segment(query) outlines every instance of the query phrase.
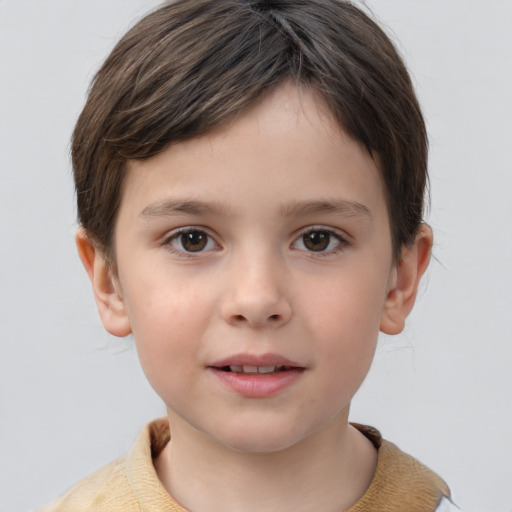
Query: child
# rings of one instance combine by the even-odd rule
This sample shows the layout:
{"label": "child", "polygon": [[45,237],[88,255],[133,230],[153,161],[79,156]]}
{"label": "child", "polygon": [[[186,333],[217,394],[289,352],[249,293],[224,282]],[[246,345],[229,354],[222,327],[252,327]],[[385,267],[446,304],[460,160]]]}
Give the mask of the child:
{"label": "child", "polygon": [[72,151],[80,226],[76,239],[79,255],[89,275],[103,325],[115,337],[133,334],[144,372],[167,407],[168,418],[154,421],[143,430],[131,452],[71,488],[43,511],[314,511],[451,511],[448,487],[436,474],[383,438],[375,428],[348,423],[349,404],[371,366],[379,330],[389,334],[401,333],[430,257],[433,233],[421,220],[427,173],[427,141],[423,119],[406,70],[391,42],[372,20],[349,2],[337,0],[177,0],[148,15],[123,37],[97,74],[73,136]]}

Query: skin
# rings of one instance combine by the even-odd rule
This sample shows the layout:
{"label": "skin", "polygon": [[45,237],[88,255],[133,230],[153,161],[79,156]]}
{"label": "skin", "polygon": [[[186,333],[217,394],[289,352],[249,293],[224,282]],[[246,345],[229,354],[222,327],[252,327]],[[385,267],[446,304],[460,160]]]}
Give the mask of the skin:
{"label": "skin", "polygon": [[[172,440],[154,463],[159,477],[172,496],[188,509],[205,511],[254,510],[338,510],[348,508],[366,491],[376,467],[376,449],[348,423],[349,403],[370,369],[379,330],[393,335],[401,332],[415,299],[419,281],[428,264],[433,234],[423,225],[414,244],[403,248],[401,262],[394,261],[384,188],[378,166],[365,150],[336,125],[315,93],[286,83],[227,125],[203,137],[176,144],[150,160],[129,163],[115,230],[116,273],[81,229],[77,236],[78,251],[91,279],[104,328],[118,337],[133,333],[142,365],[149,381],[167,405]],[[278,393],[258,398],[244,396],[230,388],[210,369],[213,363],[237,354],[264,355],[270,353],[289,359],[301,367],[300,375]],[[186,246],[179,230],[184,228],[207,243]],[[320,237],[328,244],[310,244]]]}

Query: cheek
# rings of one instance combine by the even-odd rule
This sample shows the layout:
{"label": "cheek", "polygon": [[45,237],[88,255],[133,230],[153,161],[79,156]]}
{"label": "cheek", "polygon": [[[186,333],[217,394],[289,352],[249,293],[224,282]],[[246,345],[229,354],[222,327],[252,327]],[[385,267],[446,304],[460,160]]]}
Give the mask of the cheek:
{"label": "cheek", "polygon": [[[323,384],[322,392],[317,395],[326,399],[324,403],[329,405],[332,414],[347,407],[365,379],[370,369],[374,356],[377,344],[378,332],[375,328],[370,328],[357,322],[346,327],[343,315],[339,315],[339,324],[332,327],[326,334],[323,346],[317,348],[317,354],[321,354],[321,359],[317,360],[319,369],[321,369]],[[319,403],[318,406],[322,408],[326,406]]]}
{"label": "cheek", "polygon": [[157,393],[165,399],[166,390],[179,388],[195,370],[194,365],[200,364],[200,342],[207,325],[211,318],[213,300],[208,300],[205,295],[192,287],[182,288],[176,287],[171,291],[169,286],[162,284],[158,286],[150,286],[128,296],[132,298],[127,303],[127,309],[141,365],[149,381]]}
{"label": "cheek", "polygon": [[309,305],[309,330],[311,339],[315,340],[315,353],[322,358],[322,362],[331,378],[331,386],[344,393],[348,390],[355,392],[368,372],[376,349],[380,322],[386,291],[387,280],[382,272],[377,273],[369,271],[367,266],[362,273],[354,272],[343,277],[341,272],[338,280],[332,280],[328,286],[315,289],[311,287],[304,296]]}
{"label": "cheek", "polygon": [[388,277],[385,272],[372,270],[370,265],[365,265],[359,269],[352,267],[348,270],[343,269],[322,283],[309,283],[301,295],[303,315],[310,318],[312,332],[323,333],[329,339],[340,339],[350,344],[350,339],[359,344],[366,340],[373,342],[377,337],[386,294]]}
{"label": "cheek", "polygon": [[197,280],[184,280],[182,276],[173,274],[166,268],[154,270],[149,278],[140,276],[133,279],[133,286],[129,286],[126,292],[126,303],[127,311],[136,340],[145,343],[149,335],[154,342],[159,341],[172,345],[182,338],[189,338],[189,331],[200,328],[204,321],[211,315],[215,302],[211,289],[205,286],[204,281]]}

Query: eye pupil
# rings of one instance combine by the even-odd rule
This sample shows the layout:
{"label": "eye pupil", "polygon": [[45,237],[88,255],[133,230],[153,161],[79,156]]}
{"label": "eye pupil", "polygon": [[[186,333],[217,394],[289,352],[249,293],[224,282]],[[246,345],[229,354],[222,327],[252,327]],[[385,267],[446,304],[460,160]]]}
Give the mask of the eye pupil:
{"label": "eye pupil", "polygon": [[189,252],[197,252],[202,250],[206,247],[208,239],[206,234],[199,231],[191,231],[186,233],[182,233],[181,238],[181,242],[184,249]]}
{"label": "eye pupil", "polygon": [[316,231],[305,234],[303,237],[303,241],[306,248],[312,251],[317,251],[317,252],[325,250],[329,246],[330,240],[330,233],[323,231]]}

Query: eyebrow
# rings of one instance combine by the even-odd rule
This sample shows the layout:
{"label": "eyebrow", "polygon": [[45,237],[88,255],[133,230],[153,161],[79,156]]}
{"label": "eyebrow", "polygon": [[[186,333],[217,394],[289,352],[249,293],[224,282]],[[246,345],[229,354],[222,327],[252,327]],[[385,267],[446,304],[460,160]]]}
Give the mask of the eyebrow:
{"label": "eyebrow", "polygon": [[215,201],[213,202],[207,202],[192,200],[165,200],[151,204],[145,207],[139,215],[144,218],[165,217],[183,214],[200,215],[210,214],[227,215],[230,209],[224,203]]}
{"label": "eyebrow", "polygon": [[281,210],[282,215],[287,216],[298,216],[322,213],[329,213],[336,214],[348,217],[358,217],[364,219],[372,220],[372,215],[368,207],[361,203],[354,201],[339,199],[326,199],[324,200],[302,201],[295,201],[288,205],[284,206]]}
{"label": "eyebrow", "polygon": [[[302,216],[321,213],[328,213],[371,220],[372,215],[368,207],[358,202],[340,199],[326,199],[324,200],[317,200],[295,201],[281,207],[280,214],[285,217],[298,216]],[[219,201],[207,202],[192,200],[169,199],[153,203],[145,207],[139,215],[144,218],[166,217],[184,214],[195,215],[223,215],[227,216],[230,212],[230,208],[224,203]]]}

